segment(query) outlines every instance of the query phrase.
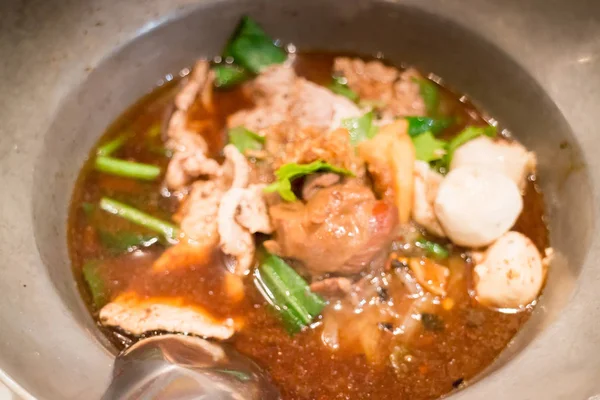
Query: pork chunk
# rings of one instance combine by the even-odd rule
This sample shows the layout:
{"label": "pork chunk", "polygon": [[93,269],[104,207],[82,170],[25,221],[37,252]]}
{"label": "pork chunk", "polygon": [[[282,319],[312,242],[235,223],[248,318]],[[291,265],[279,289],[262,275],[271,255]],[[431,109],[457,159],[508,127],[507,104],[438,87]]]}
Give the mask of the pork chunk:
{"label": "pork chunk", "polygon": [[271,220],[275,229],[275,240],[264,244],[267,249],[281,256],[299,260],[314,275],[329,273],[351,274],[361,272],[372,261],[384,252],[392,239],[392,233],[397,221],[396,209],[389,203],[377,200],[369,188],[354,181],[350,181],[319,190],[315,195],[306,202],[282,203],[270,208]]}

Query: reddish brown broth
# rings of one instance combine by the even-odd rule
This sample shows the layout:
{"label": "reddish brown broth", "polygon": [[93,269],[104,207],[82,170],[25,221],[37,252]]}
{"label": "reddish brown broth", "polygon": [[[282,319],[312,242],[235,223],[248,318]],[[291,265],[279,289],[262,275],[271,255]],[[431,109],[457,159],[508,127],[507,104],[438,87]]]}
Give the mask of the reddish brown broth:
{"label": "reddish brown broth", "polygon": [[[512,315],[499,313],[480,306],[468,296],[468,279],[462,279],[449,295],[456,305],[449,312],[438,306],[437,314],[444,320],[445,328],[437,333],[421,329],[410,345],[410,360],[400,372],[387,364],[371,365],[363,355],[349,349],[328,350],[321,342],[321,326],[290,337],[255,288],[250,278],[245,279],[246,298],[237,304],[228,304],[218,300],[224,298],[224,276],[221,256],[215,253],[206,265],[197,265],[157,278],[146,273],[163,250],[160,246],[117,256],[103,248],[99,241],[97,228],[114,233],[123,229],[141,233],[147,232],[119,218],[95,210],[88,216],[83,210],[82,203],[97,204],[101,196],[109,196],[128,203],[159,217],[168,219],[177,208],[177,200],[161,197],[159,180],[149,183],[104,175],[94,171],[90,161],[82,169],[73,195],[68,226],[69,248],[76,278],[92,312],[96,315],[89,292],[83,282],[81,270],[87,260],[104,260],[101,272],[113,297],[127,288],[142,296],[180,296],[187,303],[204,307],[216,315],[244,315],[247,325],[229,341],[241,352],[248,355],[269,372],[281,391],[284,399],[434,399],[452,390],[473,377],[492,362],[530,316],[530,310]],[[162,125],[171,105],[176,85],[171,83],[157,89],[142,99],[111,125],[99,144],[126,132],[133,136],[115,156],[167,167],[168,157],[158,150],[162,145],[160,135],[148,140],[148,132]],[[216,92],[214,101],[218,106],[211,128],[204,132],[213,156],[218,157],[226,139],[224,128],[226,115],[249,105],[241,90]],[[543,198],[534,184],[530,182],[524,201],[524,211],[514,228],[530,237],[541,250],[547,246],[547,230],[543,220]],[[297,55],[295,65],[298,73],[320,84],[329,83],[333,56],[326,54]],[[449,135],[468,124],[483,124],[484,120],[471,104],[461,102],[449,91],[443,89],[443,105],[459,122]],[[119,347],[126,345],[121,334],[105,328],[106,335]],[[465,262],[463,267],[467,272],[469,267]]]}

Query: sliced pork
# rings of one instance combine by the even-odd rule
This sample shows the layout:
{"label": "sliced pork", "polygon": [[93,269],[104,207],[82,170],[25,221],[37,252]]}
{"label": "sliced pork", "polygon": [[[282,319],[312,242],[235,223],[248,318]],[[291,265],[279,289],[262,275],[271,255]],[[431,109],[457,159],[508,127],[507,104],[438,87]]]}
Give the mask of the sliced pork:
{"label": "sliced pork", "polygon": [[296,75],[291,67],[283,65],[275,65],[267,69],[248,86],[248,93],[255,103],[255,107],[249,110],[242,110],[232,115],[227,122],[229,127],[243,126],[255,132],[283,122],[292,122],[298,125],[330,129],[338,127],[342,119],[361,115],[360,109],[352,102],[343,96],[337,95],[326,88],[322,87]]}
{"label": "sliced pork", "polygon": [[125,293],[103,307],[100,312],[99,318],[103,325],[107,326],[118,327],[131,334],[140,335],[147,332],[160,331],[187,333],[218,339],[227,339],[235,333],[235,321],[229,318],[222,320],[216,319],[199,306],[186,306],[158,298],[142,299],[133,293]]}
{"label": "sliced pork", "polygon": [[272,229],[262,191],[263,185],[252,185],[248,188],[232,188],[223,195],[218,212],[218,227],[221,248],[224,253],[234,257],[236,262],[232,272],[238,275],[244,275],[248,273],[253,263],[255,251],[255,245],[252,232],[272,233]]}
{"label": "sliced pork", "polygon": [[334,73],[345,78],[349,87],[356,92],[361,100],[373,102],[382,112],[383,119],[391,119],[403,116],[422,116],[426,114],[425,104],[420,94],[419,80],[424,78],[416,70],[411,68],[401,72],[395,68],[387,66],[379,61],[372,61],[366,62],[357,58],[339,57],[334,60]]}

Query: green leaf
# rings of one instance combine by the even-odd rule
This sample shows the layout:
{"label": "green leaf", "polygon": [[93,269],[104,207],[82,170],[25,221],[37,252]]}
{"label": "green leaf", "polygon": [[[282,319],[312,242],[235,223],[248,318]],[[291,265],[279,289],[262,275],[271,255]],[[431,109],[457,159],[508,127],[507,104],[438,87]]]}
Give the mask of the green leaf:
{"label": "green leaf", "polygon": [[291,188],[291,181],[303,176],[320,171],[332,172],[343,175],[353,176],[354,174],[349,170],[331,165],[320,160],[307,164],[288,163],[279,168],[275,173],[277,180],[265,188],[264,191],[268,193],[277,192],[286,201],[295,201],[297,198]]}
{"label": "green leaf", "polygon": [[447,143],[442,140],[436,139],[431,132],[426,132],[411,138],[414,144],[417,160],[428,162],[434,161],[440,159],[445,155]]}
{"label": "green leaf", "polygon": [[425,78],[421,78],[416,80],[419,85],[420,90],[420,94],[423,99],[426,109],[428,116],[434,116],[438,114],[440,98],[439,100],[439,88],[434,82],[430,80]]}
{"label": "green leaf", "polygon": [[220,64],[214,66],[213,70],[215,73],[215,78],[214,83],[215,87],[220,88],[228,88],[236,85],[243,82],[251,77],[251,74],[243,68],[237,65],[233,64]]}
{"label": "green leaf", "polygon": [[342,119],[341,126],[348,130],[351,144],[355,146],[364,141],[374,137],[377,132],[377,127],[373,123],[373,112],[371,111],[360,117]]}
{"label": "green leaf", "polygon": [[449,251],[442,245],[438,243],[424,239],[425,238],[421,238],[416,241],[416,246],[422,248],[426,252],[428,256],[438,259],[445,259],[449,257]]}
{"label": "green leaf", "polygon": [[359,97],[358,94],[348,87],[346,78],[342,77],[333,77],[333,81],[328,87],[331,91],[339,95],[341,95],[349,99],[354,102],[358,101]]}
{"label": "green leaf", "polygon": [[286,52],[275,44],[272,38],[269,37],[257,23],[248,16],[244,16],[239,24],[233,37],[224,51],[224,55],[233,57],[236,64],[237,64],[256,74],[260,72],[270,65],[283,63],[287,57]]}
{"label": "green leaf", "polygon": [[157,235],[147,235],[126,231],[122,231],[114,233],[102,230],[98,230],[99,239],[103,246],[110,251],[117,254],[127,252],[140,247],[148,247],[160,241],[160,237]]}
{"label": "green leaf", "polygon": [[108,302],[108,292],[103,279],[100,274],[99,269],[101,264],[97,261],[87,261],[82,270],[83,277],[89,288],[95,306],[98,310]]}
{"label": "green leaf", "polygon": [[447,150],[447,155],[444,157],[446,166],[450,165],[454,152],[461,146],[469,141],[481,136],[495,137],[497,134],[496,128],[493,126],[487,126],[483,127],[479,126],[468,126],[462,131],[453,138],[449,142]]}
{"label": "green leaf", "polygon": [[311,323],[315,317],[319,315],[326,303],[321,297],[311,291],[308,285],[301,276],[282,259],[269,253],[255,273],[255,283],[261,293],[280,315],[288,331],[293,334],[299,331],[305,326]]}
{"label": "green leaf", "polygon": [[430,132],[435,135],[452,125],[454,121],[452,118],[443,118],[435,119],[437,118],[422,117],[410,116],[404,118],[409,122],[408,134],[413,137],[426,132]]}
{"label": "green leaf", "polygon": [[230,129],[228,132],[229,139],[229,143],[233,144],[243,155],[247,150],[261,150],[265,141],[265,137],[259,135],[241,126]]}

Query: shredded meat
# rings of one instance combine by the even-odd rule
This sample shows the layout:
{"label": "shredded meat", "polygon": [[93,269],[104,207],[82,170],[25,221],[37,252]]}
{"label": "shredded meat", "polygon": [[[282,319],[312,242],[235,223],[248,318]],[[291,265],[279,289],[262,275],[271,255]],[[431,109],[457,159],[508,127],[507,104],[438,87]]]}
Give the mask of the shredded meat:
{"label": "shredded meat", "polygon": [[248,93],[255,103],[255,107],[249,110],[241,110],[230,117],[228,121],[228,127],[243,126],[255,132],[283,122],[293,122],[300,126],[308,126],[331,129],[337,127],[344,118],[359,116],[361,112],[356,105],[345,97],[335,94],[329,90],[297,76],[291,67],[282,65],[276,65],[269,68],[258,77],[246,88]]}
{"label": "shredded meat", "polygon": [[275,240],[266,242],[267,249],[282,256],[301,261],[309,272],[316,275],[331,272],[346,274],[358,273],[386,249],[392,238],[392,232],[397,220],[397,214],[395,208],[387,202],[377,200],[369,188],[352,180],[320,190],[307,202],[282,203],[270,208],[271,220],[275,229]]}
{"label": "shredded meat", "polygon": [[358,177],[363,177],[365,173],[363,161],[356,155],[356,151],[349,141],[347,130],[342,128],[326,131],[311,127],[300,128],[291,124],[280,124],[266,130],[266,150],[272,155],[274,168],[278,168],[282,165],[289,163],[308,163],[319,160],[350,170]]}
{"label": "shredded meat", "polygon": [[200,336],[221,339],[226,339],[232,336],[235,330],[235,323],[233,319],[217,320],[199,306],[185,306],[181,304],[172,304],[161,298],[140,299],[133,293],[126,293],[119,296],[113,301],[102,308],[99,317],[102,324],[109,326],[118,327],[130,333],[137,335],[153,331],[162,331],[188,333]]}
{"label": "shredded meat", "polygon": [[334,73],[345,77],[349,87],[357,93],[362,100],[374,101],[382,104],[381,110],[383,119],[389,119],[402,116],[423,116],[426,112],[425,105],[420,94],[419,84],[415,80],[423,78],[416,70],[411,68],[401,72],[395,68],[387,66],[379,61],[366,62],[357,58],[339,57],[334,60]]}

